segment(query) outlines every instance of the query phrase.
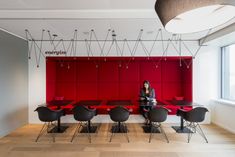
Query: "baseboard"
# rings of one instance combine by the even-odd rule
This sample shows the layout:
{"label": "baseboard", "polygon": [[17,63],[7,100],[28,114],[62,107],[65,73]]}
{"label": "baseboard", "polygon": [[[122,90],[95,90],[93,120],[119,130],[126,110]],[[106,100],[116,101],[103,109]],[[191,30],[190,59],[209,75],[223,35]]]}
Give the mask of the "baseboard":
{"label": "baseboard", "polygon": [[223,124],[216,122],[212,122],[212,124],[214,124],[232,133],[235,134],[235,130],[229,127],[223,125]]}

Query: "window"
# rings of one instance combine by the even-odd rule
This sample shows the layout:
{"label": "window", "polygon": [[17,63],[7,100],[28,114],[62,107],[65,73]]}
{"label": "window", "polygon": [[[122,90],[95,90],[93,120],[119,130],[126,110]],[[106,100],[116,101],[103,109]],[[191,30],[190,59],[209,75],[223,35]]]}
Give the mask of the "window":
{"label": "window", "polygon": [[222,48],[222,98],[225,99],[235,101],[235,44],[228,46]]}

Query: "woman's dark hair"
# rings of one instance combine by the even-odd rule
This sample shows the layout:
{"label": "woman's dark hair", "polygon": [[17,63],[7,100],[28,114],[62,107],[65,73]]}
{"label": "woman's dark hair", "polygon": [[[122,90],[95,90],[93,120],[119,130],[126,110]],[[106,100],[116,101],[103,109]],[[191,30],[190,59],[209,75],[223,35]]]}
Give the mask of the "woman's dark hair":
{"label": "woman's dark hair", "polygon": [[146,79],[143,83],[143,88],[146,92],[145,86],[144,88],[144,84],[148,84],[149,87],[148,90],[151,91],[150,82],[147,80]]}

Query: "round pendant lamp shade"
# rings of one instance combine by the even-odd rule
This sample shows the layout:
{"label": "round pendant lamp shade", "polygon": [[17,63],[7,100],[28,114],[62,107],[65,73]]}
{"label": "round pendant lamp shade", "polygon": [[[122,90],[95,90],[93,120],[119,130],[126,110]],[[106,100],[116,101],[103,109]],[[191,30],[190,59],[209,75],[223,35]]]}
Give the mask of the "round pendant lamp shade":
{"label": "round pendant lamp shade", "polygon": [[166,30],[172,33],[181,34],[198,32],[210,29],[218,26],[223,24],[227,22],[235,17],[235,0],[157,0],[155,5],[155,9],[162,23]]}

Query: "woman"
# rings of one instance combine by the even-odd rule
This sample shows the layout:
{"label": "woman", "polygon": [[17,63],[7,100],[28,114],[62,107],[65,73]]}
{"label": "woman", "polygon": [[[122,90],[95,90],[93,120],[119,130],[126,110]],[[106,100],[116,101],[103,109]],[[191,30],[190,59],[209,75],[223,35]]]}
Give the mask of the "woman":
{"label": "woman", "polygon": [[150,104],[154,104],[156,102],[155,95],[155,90],[152,88],[151,87],[149,81],[145,80],[143,84],[143,88],[141,88],[140,93],[140,101],[142,102],[140,107],[140,111],[146,120],[146,124],[148,124],[149,123],[147,115],[148,111],[152,109],[153,105]]}
{"label": "woman", "polygon": [[143,84],[143,87],[140,92],[140,100],[143,101],[153,101],[157,100],[155,98],[155,91],[154,89],[150,87],[150,85],[149,81],[145,80]]}

